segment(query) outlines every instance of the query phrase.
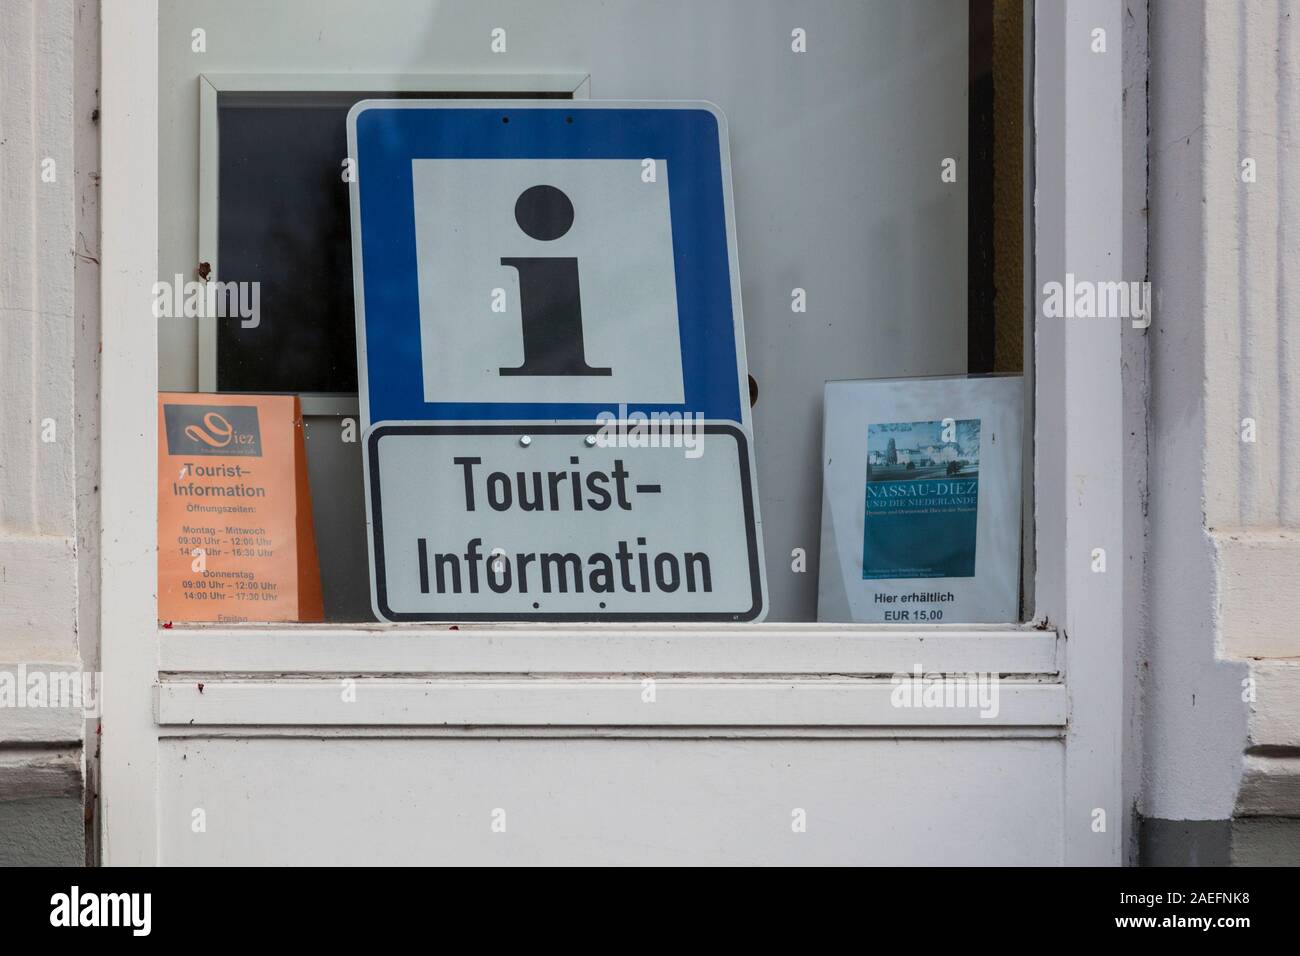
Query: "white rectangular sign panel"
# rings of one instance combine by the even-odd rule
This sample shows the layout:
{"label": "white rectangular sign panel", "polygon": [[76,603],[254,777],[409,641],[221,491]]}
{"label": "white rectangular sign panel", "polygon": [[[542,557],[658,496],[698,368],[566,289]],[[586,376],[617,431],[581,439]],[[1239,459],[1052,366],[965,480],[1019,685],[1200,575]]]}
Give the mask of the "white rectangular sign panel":
{"label": "white rectangular sign panel", "polygon": [[762,604],[746,438],[734,424],[706,424],[685,443],[670,440],[642,448],[611,434],[592,442],[593,428],[581,425],[382,425],[368,438],[369,481],[377,604],[387,620],[753,620]]}

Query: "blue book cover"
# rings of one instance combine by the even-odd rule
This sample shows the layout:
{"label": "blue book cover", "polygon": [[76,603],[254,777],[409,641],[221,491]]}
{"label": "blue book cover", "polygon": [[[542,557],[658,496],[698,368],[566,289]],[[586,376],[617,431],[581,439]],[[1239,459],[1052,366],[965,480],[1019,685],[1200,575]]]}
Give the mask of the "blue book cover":
{"label": "blue book cover", "polygon": [[976,419],[873,423],[868,426],[862,566],[862,579],[973,577],[976,572],[976,555],[979,479],[980,421]]}
{"label": "blue book cover", "polygon": [[927,378],[832,382],[826,384],[823,447],[824,488],[818,593],[818,620],[903,624],[1014,622],[1019,616],[1021,517],[1021,450],[1023,446],[1023,380],[1017,376],[941,376]]}

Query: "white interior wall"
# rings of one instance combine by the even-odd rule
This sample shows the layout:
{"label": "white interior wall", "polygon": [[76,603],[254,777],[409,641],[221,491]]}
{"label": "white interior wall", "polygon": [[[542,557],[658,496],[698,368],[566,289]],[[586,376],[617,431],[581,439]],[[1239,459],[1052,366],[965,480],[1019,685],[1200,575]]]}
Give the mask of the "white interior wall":
{"label": "white interior wall", "polygon": [[[177,0],[160,5],[160,276],[192,275],[197,264],[198,74],[243,72],[474,73],[590,72],[593,99],[709,99],[724,109],[730,128],[739,251],[749,364],[760,390],[753,418],[773,620],[814,620],[821,488],[820,448],[822,387],[825,380],[958,373],[966,369],[966,299],[967,5],[965,0],[760,0],[639,2],[590,0],[457,2],[310,0]],[[309,455],[323,573],[336,605],[368,616],[359,445],[336,447],[339,430],[328,418],[308,421]],[[188,391],[197,388],[197,328],[193,319],[162,319],[159,326],[161,388]],[[940,182],[940,161],[958,159],[958,183]],[[490,30],[507,30],[507,53],[490,52]],[[807,289],[807,313],[791,312],[791,289]],[[808,552],[807,573],[791,572],[793,548]],[[807,53],[791,52],[791,30],[807,32]],[[206,53],[191,52],[191,30],[206,30]]]}

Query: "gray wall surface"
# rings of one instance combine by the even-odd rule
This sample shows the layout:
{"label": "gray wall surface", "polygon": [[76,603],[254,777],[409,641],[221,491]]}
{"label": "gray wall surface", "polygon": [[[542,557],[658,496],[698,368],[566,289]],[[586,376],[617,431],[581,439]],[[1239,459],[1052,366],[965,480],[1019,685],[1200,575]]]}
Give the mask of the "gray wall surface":
{"label": "gray wall surface", "polygon": [[84,809],[80,796],[12,800],[0,800],[0,866],[81,866],[85,864]]}

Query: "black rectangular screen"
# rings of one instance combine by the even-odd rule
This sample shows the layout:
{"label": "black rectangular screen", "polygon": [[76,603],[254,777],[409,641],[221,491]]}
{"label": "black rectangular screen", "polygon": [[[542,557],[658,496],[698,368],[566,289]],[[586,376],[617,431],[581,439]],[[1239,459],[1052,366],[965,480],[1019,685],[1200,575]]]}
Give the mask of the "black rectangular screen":
{"label": "black rectangular screen", "polygon": [[568,93],[387,93],[382,91],[226,92],[218,94],[218,279],[226,282],[259,282],[259,323],[245,329],[237,315],[217,319],[217,391],[357,393],[357,375],[348,183],[343,179],[348,109],[358,100],[372,98],[472,98],[479,99],[570,98]]}

